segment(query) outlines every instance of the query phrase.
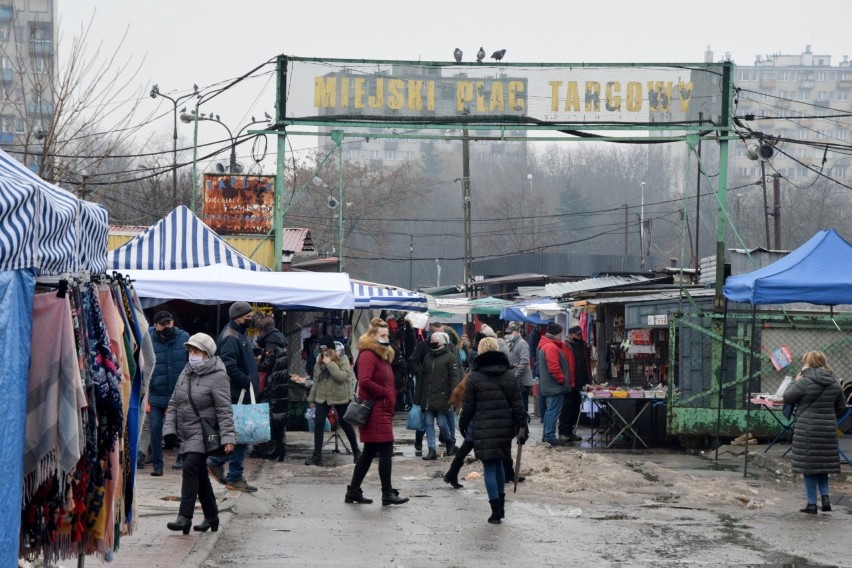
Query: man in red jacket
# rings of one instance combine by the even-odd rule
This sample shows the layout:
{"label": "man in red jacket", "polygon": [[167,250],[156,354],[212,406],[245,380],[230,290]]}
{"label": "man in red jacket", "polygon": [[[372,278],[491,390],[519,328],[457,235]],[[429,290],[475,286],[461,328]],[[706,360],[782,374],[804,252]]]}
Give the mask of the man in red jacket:
{"label": "man in red jacket", "polygon": [[570,352],[562,340],[563,328],[558,324],[552,323],[547,325],[547,332],[540,341],[537,355],[540,379],[540,388],[544,403],[543,441],[555,446],[562,445],[557,437],[556,426],[563,406],[565,395],[571,390],[571,373],[568,361]]}

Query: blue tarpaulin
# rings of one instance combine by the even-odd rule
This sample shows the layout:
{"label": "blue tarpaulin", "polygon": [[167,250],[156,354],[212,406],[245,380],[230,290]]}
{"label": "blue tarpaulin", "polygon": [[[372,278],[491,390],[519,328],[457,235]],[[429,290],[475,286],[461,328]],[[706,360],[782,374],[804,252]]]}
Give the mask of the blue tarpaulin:
{"label": "blue tarpaulin", "polygon": [[833,229],[820,231],[804,244],[776,262],[752,272],[728,278],[723,291],[725,297],[730,301],[753,304],[779,304],[797,302],[804,302],[821,305],[852,304],[852,246]]}
{"label": "blue tarpaulin", "polygon": [[516,303],[510,306],[506,306],[501,310],[500,319],[507,321],[515,321],[536,324],[546,324],[555,321],[555,316],[548,316],[534,309],[527,309],[527,307],[545,304],[550,304],[556,301],[552,298],[536,298],[534,299]]}

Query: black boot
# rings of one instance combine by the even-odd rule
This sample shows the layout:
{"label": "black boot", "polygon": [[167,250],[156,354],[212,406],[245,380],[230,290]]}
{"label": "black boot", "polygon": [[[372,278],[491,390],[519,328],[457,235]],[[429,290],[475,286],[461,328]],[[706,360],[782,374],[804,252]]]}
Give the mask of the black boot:
{"label": "black boot", "polygon": [[209,529],[213,532],[217,532],[219,527],[219,519],[218,517],[211,519],[205,517],[202,523],[198,525],[193,526],[193,530],[200,532],[205,532]]}
{"label": "black boot", "polygon": [[506,518],[505,517],[505,493],[500,493],[498,498],[499,502],[499,515],[500,519]]}
{"label": "black boot", "polygon": [[489,502],[492,511],[491,515],[488,519],[488,523],[495,524],[501,524],[500,507],[500,499],[490,499]]}
{"label": "black boot", "polygon": [[446,473],[443,477],[443,481],[451,485],[455,489],[459,489],[463,488],[463,485],[459,483],[457,473],[452,470],[452,469]]}
{"label": "black boot", "polygon": [[178,515],[175,521],[167,523],[167,529],[174,531],[182,531],[184,535],[189,534],[191,526],[191,518],[185,517]]}
{"label": "black boot", "polygon": [[457,447],[452,443],[447,441],[446,446],[446,456],[454,456],[457,452]]}
{"label": "black boot", "polygon": [[347,491],[345,497],[345,503],[368,504],[372,504],[374,500],[363,497],[363,491],[359,488],[352,488],[351,486],[347,486]]}
{"label": "black boot", "polygon": [[357,464],[358,461],[361,455],[361,451],[357,446],[353,446],[352,450],[353,454],[353,462]]}
{"label": "black boot", "polygon": [[422,457],[423,460],[427,460],[429,461],[434,460],[438,459],[437,458],[436,450],[432,448],[429,448],[427,455]]}
{"label": "black boot", "polygon": [[808,503],[806,507],[800,510],[801,512],[811,514],[817,514],[817,507],[816,503],[812,504]]}
{"label": "black boot", "polygon": [[382,506],[392,505],[396,505],[403,504],[409,501],[409,498],[401,497],[399,496],[399,492],[396,490],[391,488],[391,489],[382,491]]}
{"label": "black boot", "polygon": [[423,432],[416,431],[415,436],[415,441],[414,446],[415,452],[415,456],[422,456],[422,446]]}
{"label": "black boot", "polygon": [[822,495],[821,498],[822,511],[824,512],[828,512],[832,510],[830,499],[828,495]]}
{"label": "black boot", "polygon": [[322,456],[317,454],[313,454],[312,457],[305,461],[305,465],[311,465],[322,466],[323,464]]}

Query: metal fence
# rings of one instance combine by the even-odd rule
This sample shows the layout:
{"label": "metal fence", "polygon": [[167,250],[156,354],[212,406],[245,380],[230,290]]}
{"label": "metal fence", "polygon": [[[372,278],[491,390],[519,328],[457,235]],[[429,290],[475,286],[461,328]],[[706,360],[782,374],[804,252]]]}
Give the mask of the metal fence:
{"label": "metal fence", "polygon": [[[786,376],[794,377],[801,370],[803,353],[813,350],[823,351],[836,377],[842,382],[852,384],[852,317],[848,314],[838,317],[822,314],[793,314],[777,311],[756,313],[752,322],[752,313],[729,313],[726,320],[721,314],[712,313],[679,315],[671,319],[669,352],[674,382],[669,408],[669,434],[713,434],[717,423],[721,421],[723,433],[734,435],[743,431],[745,424],[743,413],[747,409],[748,394],[775,394]],[[749,419],[751,429],[773,431],[778,425],[763,413],[757,412]],[[725,321],[725,346],[722,360],[722,325]]]}

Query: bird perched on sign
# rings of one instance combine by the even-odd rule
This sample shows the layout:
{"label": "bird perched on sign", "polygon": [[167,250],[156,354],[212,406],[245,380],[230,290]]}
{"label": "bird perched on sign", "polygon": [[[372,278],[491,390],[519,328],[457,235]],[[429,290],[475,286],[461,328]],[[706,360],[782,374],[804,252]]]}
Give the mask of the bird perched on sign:
{"label": "bird perched on sign", "polygon": [[497,61],[501,61],[507,51],[504,49],[496,51],[491,55],[491,58],[496,60]]}
{"label": "bird perched on sign", "polygon": [[481,63],[485,57],[486,54],[483,48],[484,47],[480,47],[478,52],[477,55],[477,63]]}
{"label": "bird perched on sign", "polygon": [[454,52],[453,53],[456,63],[461,63],[462,61],[462,57],[463,53],[459,48],[455,48]]}

